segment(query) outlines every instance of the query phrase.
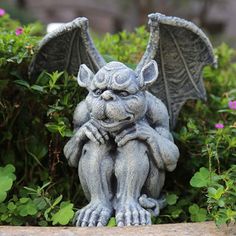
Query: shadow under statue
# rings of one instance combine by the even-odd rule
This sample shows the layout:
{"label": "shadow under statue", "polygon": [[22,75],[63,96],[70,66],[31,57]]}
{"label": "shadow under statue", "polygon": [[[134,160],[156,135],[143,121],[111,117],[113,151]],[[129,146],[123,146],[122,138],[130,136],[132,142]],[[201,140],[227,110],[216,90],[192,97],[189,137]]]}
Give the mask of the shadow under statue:
{"label": "shadow under statue", "polygon": [[75,20],[46,35],[39,46],[39,50],[31,64],[30,75],[35,78],[44,70],[49,72],[66,70],[69,74],[77,76],[78,84],[88,90],[87,98],[77,105],[74,114],[74,135],[64,147],[64,153],[70,165],[78,168],[79,178],[86,197],[90,203],[76,213],[74,220],[75,226],[105,226],[114,214],[118,226],[133,225],[151,225],[151,215],[158,216],[160,210],[165,204],[165,200],[160,195],[165,179],[165,171],[174,171],[179,155],[179,151],[173,140],[170,130],[174,127],[181,108],[188,99],[205,99],[206,95],[202,79],[202,68],[208,64],[216,64],[211,44],[206,36],[197,26],[190,22],[176,17],[170,17],[157,13],[149,15],[150,38],[145,53],[134,71],[124,64],[116,61],[106,63],[95,47],[88,32],[88,20],[82,17]]}

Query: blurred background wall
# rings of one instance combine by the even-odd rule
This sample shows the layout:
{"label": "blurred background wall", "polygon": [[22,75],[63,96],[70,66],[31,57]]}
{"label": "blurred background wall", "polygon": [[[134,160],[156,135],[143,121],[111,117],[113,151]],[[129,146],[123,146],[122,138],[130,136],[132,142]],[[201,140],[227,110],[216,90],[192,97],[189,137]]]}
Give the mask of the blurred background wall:
{"label": "blurred background wall", "polygon": [[8,9],[11,15],[20,18],[23,23],[29,20],[37,19],[44,23],[59,22],[67,22],[79,16],[85,16],[89,18],[90,26],[96,33],[115,32],[120,31],[124,29],[128,30],[132,30],[137,26],[147,23],[147,14],[151,12],[160,12],[164,14],[182,17],[193,21],[197,24],[205,29],[209,33],[220,41],[223,39],[232,45],[236,45],[236,0],[10,0],[6,1],[0,0],[0,7],[4,7]]}

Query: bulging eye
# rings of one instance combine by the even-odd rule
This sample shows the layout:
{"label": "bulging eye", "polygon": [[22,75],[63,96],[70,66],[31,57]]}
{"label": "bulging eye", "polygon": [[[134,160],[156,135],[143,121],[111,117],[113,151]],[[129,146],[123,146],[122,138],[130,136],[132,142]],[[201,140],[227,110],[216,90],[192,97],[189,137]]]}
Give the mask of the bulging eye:
{"label": "bulging eye", "polygon": [[124,97],[126,97],[130,94],[126,91],[120,91],[119,94],[119,96]]}
{"label": "bulging eye", "polygon": [[93,92],[94,95],[99,96],[101,95],[103,91],[100,89],[95,89]]}

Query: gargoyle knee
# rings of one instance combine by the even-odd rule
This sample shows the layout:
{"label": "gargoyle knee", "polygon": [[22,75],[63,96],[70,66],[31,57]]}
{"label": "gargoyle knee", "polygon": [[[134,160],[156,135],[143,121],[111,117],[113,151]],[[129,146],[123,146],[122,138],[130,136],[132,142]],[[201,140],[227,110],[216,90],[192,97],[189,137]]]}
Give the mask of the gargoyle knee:
{"label": "gargoyle knee", "polygon": [[149,171],[149,158],[147,154],[148,153],[148,149],[146,145],[140,141],[136,140],[132,140],[128,142],[123,146],[118,148],[118,153],[117,157],[115,161],[115,168],[116,172],[122,172],[127,171],[139,173],[140,172],[145,173]]}
{"label": "gargoyle knee", "polygon": [[112,148],[107,145],[99,145],[91,141],[88,141],[84,146],[82,150],[81,159],[80,157],[79,165],[82,165],[93,169],[97,167],[98,169],[101,164],[102,163],[106,163],[106,166],[108,166],[111,168],[112,168],[113,162],[110,152],[111,149]]}

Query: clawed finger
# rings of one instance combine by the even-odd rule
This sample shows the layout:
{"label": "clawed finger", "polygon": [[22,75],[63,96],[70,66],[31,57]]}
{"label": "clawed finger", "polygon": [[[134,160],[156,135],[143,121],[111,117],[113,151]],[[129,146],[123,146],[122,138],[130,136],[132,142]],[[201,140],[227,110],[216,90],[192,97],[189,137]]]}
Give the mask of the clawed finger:
{"label": "clawed finger", "polygon": [[117,144],[119,147],[125,145],[128,141],[133,140],[137,138],[137,134],[133,133],[132,134],[128,134],[121,139]]}
{"label": "clawed finger", "polygon": [[108,131],[106,131],[100,127],[98,123],[93,119],[92,121],[91,119],[91,124],[96,127],[102,137],[107,141],[109,140],[109,136],[107,132]]}
{"label": "clawed finger", "polygon": [[124,130],[116,136],[115,141],[117,143],[118,143],[127,135],[134,132],[135,130],[135,129],[133,126],[132,128],[126,129]]}
{"label": "clawed finger", "polygon": [[93,133],[86,127],[84,127],[84,131],[86,136],[87,136],[87,138],[93,142],[97,143],[99,145],[100,144],[97,140]]}
{"label": "clawed finger", "polygon": [[103,137],[100,133],[98,129],[94,125],[90,124],[89,124],[85,127],[88,127],[86,128],[90,130],[90,131],[98,142],[100,143],[98,144],[104,144],[105,142],[105,141]]}

